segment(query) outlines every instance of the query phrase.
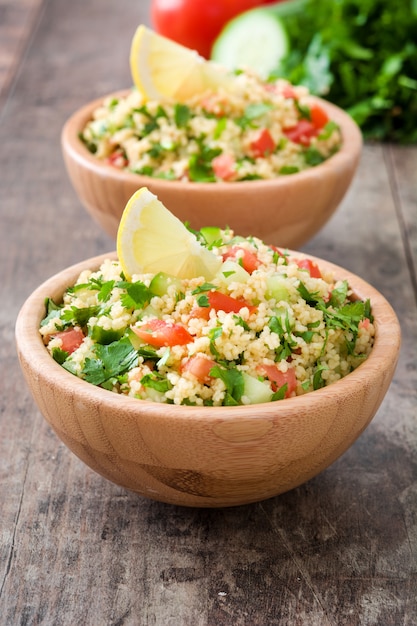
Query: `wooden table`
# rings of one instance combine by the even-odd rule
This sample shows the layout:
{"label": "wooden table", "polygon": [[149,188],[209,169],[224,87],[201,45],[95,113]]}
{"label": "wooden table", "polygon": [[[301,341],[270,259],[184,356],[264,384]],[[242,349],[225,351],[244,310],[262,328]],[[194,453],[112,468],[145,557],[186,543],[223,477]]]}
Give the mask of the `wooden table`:
{"label": "wooden table", "polygon": [[403,344],[395,379],[373,422],[348,452],[321,475],[285,495],[253,505],[221,510],[187,509],[147,500],[113,485],[89,470],[58,440],[35,407],[18,366],[14,343],[14,322],[20,306],[34,288],[52,274],[77,261],[113,249],[115,244],[90,219],[77,199],[67,177],[60,152],[60,130],[68,115],[88,100],[131,84],[128,63],[131,36],[139,22],[149,23],[148,2],[125,0],[0,0],[0,106],[1,308],[0,517],[0,625],[97,626],[107,625],[206,626],[304,625],[313,626],[409,626],[417,624],[417,540],[416,369],[417,319],[417,147],[366,145],[354,184],[330,223],[303,249],[342,265],[369,281],[388,298],[401,319]]}

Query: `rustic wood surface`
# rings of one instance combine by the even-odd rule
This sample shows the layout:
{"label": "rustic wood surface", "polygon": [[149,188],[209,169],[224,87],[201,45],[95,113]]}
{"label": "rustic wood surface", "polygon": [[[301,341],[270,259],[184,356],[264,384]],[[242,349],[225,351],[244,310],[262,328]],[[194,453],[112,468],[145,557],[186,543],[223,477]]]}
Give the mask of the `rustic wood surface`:
{"label": "rustic wood surface", "polygon": [[85,101],[130,85],[128,58],[131,37],[138,22],[149,22],[148,1],[111,0],[0,0],[0,196],[1,319],[0,504],[0,625],[107,626],[242,626],[297,625],[320,626],[411,626],[417,624],[417,454],[417,360],[417,147],[365,145],[358,175],[333,219],[303,250],[340,264],[372,283],[392,304],[402,324],[403,344],[395,378],[377,416],[352,448],[329,468],[307,484],[276,498],[255,505],[216,510],[182,508],[146,500],[111,484],[92,472],[60,443],[34,405],[19,368],[14,343],[14,323],[22,302],[39,283],[68,265],[114,248],[114,242],[99,230],[77,200],[65,171],[59,145],[59,134],[66,118]]}

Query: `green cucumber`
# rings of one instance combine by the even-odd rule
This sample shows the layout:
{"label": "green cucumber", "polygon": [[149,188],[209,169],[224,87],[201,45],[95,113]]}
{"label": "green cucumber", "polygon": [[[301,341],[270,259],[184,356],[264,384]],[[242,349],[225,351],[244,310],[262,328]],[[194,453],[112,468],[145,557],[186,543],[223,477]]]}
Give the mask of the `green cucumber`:
{"label": "green cucumber", "polygon": [[234,261],[230,260],[225,260],[222,264],[216,275],[216,277],[224,284],[228,285],[233,282],[246,283],[250,276],[248,272],[238,263]]}
{"label": "green cucumber", "polygon": [[263,403],[271,401],[273,393],[268,383],[261,381],[245,372],[242,372],[244,383],[244,388],[243,395],[248,399],[250,404],[254,404]]}
{"label": "green cucumber", "polygon": [[274,274],[266,278],[267,288],[264,296],[268,299],[275,299],[276,302],[285,301],[289,301],[290,298],[289,291],[282,276]]}
{"label": "green cucumber", "polygon": [[171,285],[175,285],[176,291],[181,291],[182,283],[180,279],[174,276],[168,274],[164,272],[160,272],[154,276],[150,283],[149,288],[153,295],[158,296],[162,296],[166,295],[168,289]]}
{"label": "green cucumber", "polygon": [[114,330],[116,329],[106,329],[101,326],[97,324],[91,328],[90,333],[92,339],[96,342],[103,345],[107,345],[114,342],[119,340],[123,335],[126,329],[125,328]]}
{"label": "green cucumber", "polygon": [[221,239],[221,229],[218,227],[210,226],[206,226],[208,227],[201,227],[200,232],[204,238],[208,246],[210,246]]}
{"label": "green cucumber", "polygon": [[290,52],[290,41],[286,24],[286,18],[300,12],[306,0],[287,0],[276,5],[256,8],[245,12],[232,19],[224,28],[213,44],[211,59],[231,70],[248,67],[265,79],[276,69],[280,61]]}

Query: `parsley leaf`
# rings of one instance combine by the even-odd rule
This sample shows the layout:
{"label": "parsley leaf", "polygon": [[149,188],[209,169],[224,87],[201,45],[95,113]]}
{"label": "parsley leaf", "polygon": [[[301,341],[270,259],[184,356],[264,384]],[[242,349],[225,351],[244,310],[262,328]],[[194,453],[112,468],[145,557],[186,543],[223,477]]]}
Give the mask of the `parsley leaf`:
{"label": "parsley leaf", "polygon": [[235,405],[239,403],[243,394],[244,388],[244,381],[242,373],[238,370],[236,368],[224,369],[216,365],[210,371],[210,376],[221,379],[225,384],[227,393],[225,399],[225,404],[230,405]]}
{"label": "parsley leaf", "polygon": [[120,340],[107,345],[95,344],[94,349],[95,358],[86,358],[82,373],[82,377],[87,381],[96,385],[100,385],[107,380],[123,373],[136,366],[138,361],[138,352],[132,347],[129,338],[125,337]]}
{"label": "parsley leaf", "polygon": [[126,293],[121,295],[121,302],[124,308],[129,309],[136,309],[143,308],[146,303],[150,300],[153,295],[148,287],[140,281],[138,281],[133,283],[124,281],[117,284],[117,286],[126,290]]}

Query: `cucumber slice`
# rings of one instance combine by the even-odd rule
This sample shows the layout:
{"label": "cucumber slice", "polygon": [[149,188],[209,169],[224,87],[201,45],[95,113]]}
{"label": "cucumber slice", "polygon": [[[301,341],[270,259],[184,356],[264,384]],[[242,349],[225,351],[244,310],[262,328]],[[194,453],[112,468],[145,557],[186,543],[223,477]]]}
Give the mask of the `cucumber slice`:
{"label": "cucumber slice", "polygon": [[149,287],[153,295],[159,296],[163,296],[167,293],[168,289],[171,285],[174,285],[177,291],[181,291],[182,284],[180,279],[174,276],[172,276],[164,272],[158,272],[151,281]]}
{"label": "cucumber slice", "polygon": [[290,298],[288,288],[284,281],[282,277],[278,275],[272,275],[267,277],[266,281],[267,285],[267,289],[265,293],[266,298],[270,299],[272,298],[276,300],[276,302],[285,301],[289,301]]}
{"label": "cucumber slice", "polygon": [[249,403],[253,404],[269,402],[271,400],[273,393],[270,387],[267,383],[261,381],[245,372],[242,372],[244,383],[244,388],[243,395],[249,399]]}
{"label": "cucumber slice", "polygon": [[200,232],[203,236],[206,242],[209,246],[218,241],[221,239],[221,231],[219,227],[209,226],[205,227],[201,227]]}
{"label": "cucumber slice", "polygon": [[248,272],[238,263],[231,260],[227,260],[223,262],[223,263],[217,273],[216,276],[223,284],[228,285],[233,282],[246,283],[250,276]]}
{"label": "cucumber slice", "polygon": [[235,18],[228,23],[214,43],[211,56],[213,60],[231,70],[247,67],[257,72],[262,78],[266,78],[276,69],[279,62],[289,51],[289,40],[284,23],[268,9],[259,8],[248,11]]}

